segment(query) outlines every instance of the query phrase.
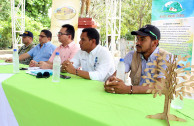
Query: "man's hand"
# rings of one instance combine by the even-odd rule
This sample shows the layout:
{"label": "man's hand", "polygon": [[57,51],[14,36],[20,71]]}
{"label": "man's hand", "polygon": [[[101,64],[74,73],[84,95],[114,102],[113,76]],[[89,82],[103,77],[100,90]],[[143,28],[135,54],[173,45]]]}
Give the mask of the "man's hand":
{"label": "man's hand", "polygon": [[38,62],[37,62],[33,60],[31,60],[29,66],[32,67],[39,67]]}
{"label": "man's hand", "polygon": [[11,58],[7,59],[6,58],[5,62],[13,62],[13,59]]}
{"label": "man's hand", "polygon": [[40,61],[38,64],[41,69],[52,69],[52,64],[46,63],[48,62]]}
{"label": "man's hand", "polygon": [[64,71],[72,74],[77,74],[75,72],[76,70],[72,64],[74,64],[68,60],[64,61],[62,64],[61,71],[64,72]]}
{"label": "man's hand", "polygon": [[119,79],[114,76],[112,77],[111,77],[105,82],[104,87],[105,91],[109,93],[125,94],[129,94],[131,89],[131,86],[126,86],[124,82],[120,79]]}

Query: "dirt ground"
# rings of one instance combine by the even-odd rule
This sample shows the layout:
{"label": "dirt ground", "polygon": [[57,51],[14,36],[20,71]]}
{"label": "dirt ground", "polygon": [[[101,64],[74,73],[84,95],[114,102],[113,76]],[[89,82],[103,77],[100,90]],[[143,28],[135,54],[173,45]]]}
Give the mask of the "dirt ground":
{"label": "dirt ground", "polygon": [[0,50],[0,60],[4,60],[5,59],[13,57],[12,56],[13,51],[11,50]]}

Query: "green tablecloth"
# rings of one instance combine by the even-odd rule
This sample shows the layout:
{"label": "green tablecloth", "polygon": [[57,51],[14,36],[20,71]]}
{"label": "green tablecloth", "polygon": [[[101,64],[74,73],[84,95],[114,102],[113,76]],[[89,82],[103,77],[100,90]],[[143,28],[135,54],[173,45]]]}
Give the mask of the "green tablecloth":
{"label": "green tablecloth", "polygon": [[[8,64],[10,65],[0,65],[0,73],[13,73],[13,64]],[[20,63],[19,67],[29,67],[27,65],[21,64]],[[0,63],[3,63],[5,61],[1,60],[0,59]]]}
{"label": "green tablecloth", "polygon": [[[151,126],[149,125],[158,126],[165,126],[166,122],[163,120],[153,119],[149,119],[145,117],[147,115],[159,113],[163,112],[164,100],[164,96],[155,98],[150,94],[148,95],[142,94],[134,94],[130,95],[126,94],[111,94],[104,92],[103,83],[101,82],[83,79],[73,75],[71,79],[62,79],[60,83],[56,83],[52,82],[52,77],[45,79],[44,78],[38,79],[31,75],[26,74],[23,72],[18,73],[20,74],[16,74],[2,83],[4,91],[13,111],[16,118],[20,126]],[[194,126],[194,115],[191,113],[194,113],[193,104],[194,106],[194,100],[184,99],[184,108],[180,111],[175,110],[171,108],[171,114],[174,114],[182,118],[187,120],[187,122],[182,122],[170,121],[171,126]]]}

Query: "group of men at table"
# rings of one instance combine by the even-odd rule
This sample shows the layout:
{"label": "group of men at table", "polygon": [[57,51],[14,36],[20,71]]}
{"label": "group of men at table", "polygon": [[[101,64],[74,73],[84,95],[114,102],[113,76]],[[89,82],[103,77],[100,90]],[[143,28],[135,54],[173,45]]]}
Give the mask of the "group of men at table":
{"label": "group of men at table", "polygon": [[[98,32],[95,28],[87,28],[83,29],[80,37],[79,46],[74,41],[75,30],[73,26],[69,24],[63,25],[58,33],[58,41],[62,44],[58,47],[57,47],[51,43],[52,33],[48,30],[41,30],[39,37],[39,44],[35,46],[32,42],[33,42],[33,35],[31,31],[26,31],[19,36],[22,36],[22,40],[24,45],[18,51],[19,55],[19,59],[20,63],[27,64],[31,67],[39,67],[42,69],[52,69],[53,60],[57,51],[59,53],[61,60],[61,72],[67,72],[81,77],[87,79],[96,80],[105,82],[104,87],[106,92],[113,93],[123,94],[146,93],[150,86],[142,86],[143,83],[145,83],[145,79],[141,77],[144,76],[148,73],[143,70],[150,67],[147,63],[157,61],[157,57],[155,54],[163,55],[170,54],[162,49],[158,47],[160,38],[160,30],[156,26],[152,25],[146,25],[141,28],[137,31],[132,31],[131,34],[136,36],[136,51],[131,51],[124,57],[125,69],[126,73],[130,72],[131,84],[133,84],[129,86],[125,85],[124,81],[120,79],[115,77],[116,73],[113,58],[108,49],[99,45],[100,36]],[[11,62],[13,59],[7,59],[6,62]],[[157,80],[162,80],[158,76]],[[152,77],[154,76],[152,73]]]}

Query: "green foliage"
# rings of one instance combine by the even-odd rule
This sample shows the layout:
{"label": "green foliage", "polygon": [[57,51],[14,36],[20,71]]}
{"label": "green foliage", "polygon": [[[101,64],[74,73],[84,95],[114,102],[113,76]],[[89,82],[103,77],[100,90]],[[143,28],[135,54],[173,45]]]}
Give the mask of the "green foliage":
{"label": "green foliage", "polygon": [[131,40],[135,37],[131,35],[131,31],[136,30],[137,30],[143,26],[147,24],[151,24],[151,16],[152,0],[124,0],[122,4],[122,20],[121,33],[121,37],[124,37],[128,39],[129,40]]}
{"label": "green foliage", "polygon": [[[151,12],[152,0],[122,0],[121,27],[121,37],[131,40],[135,37],[131,35],[131,31],[139,29],[141,27],[146,24],[150,24],[151,22]],[[41,30],[44,29],[49,29],[50,27],[50,20],[48,16],[48,10],[51,6],[52,4],[52,0],[26,0],[25,7],[26,11],[25,24],[26,30],[32,31],[34,35],[34,42],[38,44],[38,36]],[[1,48],[5,48],[9,46],[11,46],[12,42],[11,37],[12,39],[11,32],[12,34],[11,23],[11,5],[10,0],[0,0],[0,13],[1,11],[0,20],[0,36],[1,34],[0,42],[0,46]],[[100,30],[101,40],[103,43],[106,39],[106,13],[106,8],[105,1],[103,0],[95,0],[91,2],[90,11],[90,16],[94,18],[96,22],[98,22],[100,26],[99,28]],[[20,0],[15,0],[16,5],[16,7],[19,1]]]}
{"label": "green foliage", "polygon": [[106,20],[105,22],[106,18],[106,14],[105,11],[106,13],[106,8],[105,1],[103,0],[95,0],[91,2],[89,14],[91,18],[92,17],[96,22],[98,22],[100,33],[100,38],[101,40],[99,41],[104,42],[106,39]]}
{"label": "green foliage", "polygon": [[10,32],[11,30],[11,20],[9,17],[8,21],[0,21],[0,32],[1,36],[0,41],[0,49],[4,49],[8,47],[9,46],[11,46],[12,42],[11,44],[12,38],[12,32]]}
{"label": "green foliage", "polygon": [[[126,39],[129,40],[133,40],[134,38],[135,37],[131,35],[131,31],[136,30],[137,30],[141,27],[147,24],[151,24],[151,16],[152,0],[122,0],[121,17],[121,37]],[[106,8],[105,1],[103,0],[95,0],[91,3],[90,12],[90,16],[94,18],[100,25],[99,29],[100,29],[101,40],[103,43],[106,39],[106,12]]]}
{"label": "green foliage", "polygon": [[[26,9],[25,16],[25,30],[27,30],[33,32],[34,36],[34,43],[39,43],[38,36],[39,35],[41,30],[44,29],[49,29],[50,27],[50,19],[48,16],[48,10],[51,6],[52,2],[52,0],[26,0],[26,6],[25,4]],[[10,0],[0,0],[0,37],[0,49],[5,49],[12,46],[12,32],[11,13],[11,5]],[[16,7],[19,3],[19,0],[15,0],[15,5]]]}
{"label": "green foliage", "polygon": [[10,16],[11,12],[12,11],[7,11],[11,9],[10,2],[9,0],[0,0],[0,11],[1,15],[0,13],[0,19],[1,21],[6,20],[8,20],[6,19]]}
{"label": "green foliage", "polygon": [[26,14],[27,16],[32,18],[33,19],[38,22],[41,22],[44,27],[50,27],[50,20],[48,16],[48,11],[51,7],[52,3],[52,0],[26,0],[25,2],[26,10]]}
{"label": "green foliage", "polygon": [[1,11],[0,18],[0,36],[1,34],[0,43],[0,49],[4,49],[8,47],[9,46],[11,46],[11,40],[12,36],[11,27],[11,16],[10,18],[11,11],[7,11],[10,10],[11,10],[10,1],[8,0],[1,0],[0,3],[0,13]]}
{"label": "green foliage", "polygon": [[27,16],[25,16],[25,30],[27,31],[31,31],[32,32],[34,37],[33,38],[33,42],[37,44],[39,43],[39,36],[38,35],[40,34],[41,30],[45,29],[42,24],[41,22],[38,22],[34,20],[34,19]]}

